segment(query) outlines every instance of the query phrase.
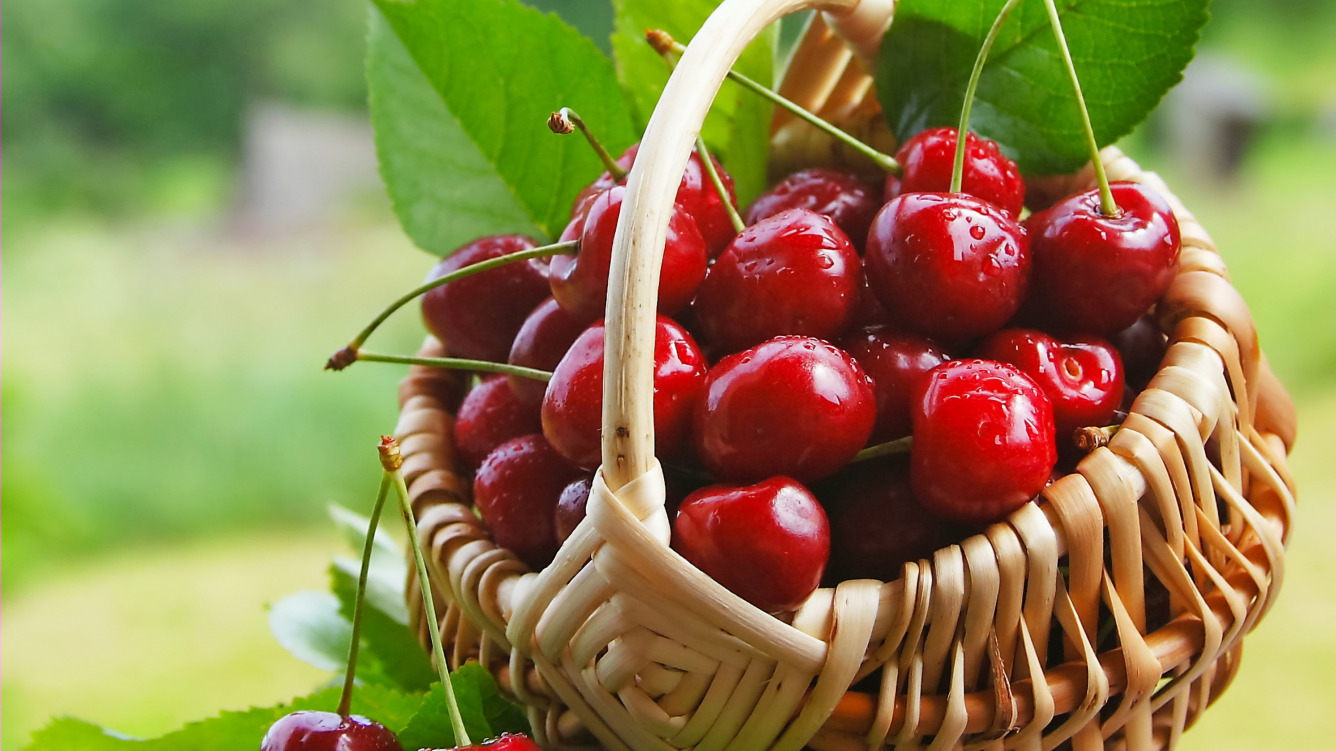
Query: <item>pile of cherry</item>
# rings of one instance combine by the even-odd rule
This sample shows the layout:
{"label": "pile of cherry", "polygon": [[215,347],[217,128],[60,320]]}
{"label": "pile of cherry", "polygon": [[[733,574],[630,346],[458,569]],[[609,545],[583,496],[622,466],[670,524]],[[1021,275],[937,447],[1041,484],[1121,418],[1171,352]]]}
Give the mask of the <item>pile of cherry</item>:
{"label": "pile of cherry", "polygon": [[[757,199],[745,212],[746,229],[738,233],[697,152],[690,158],[669,224],[659,289],[654,361],[655,448],[667,475],[673,549],[720,583],[767,612],[792,611],[824,581],[897,578],[901,566],[1005,516],[1029,501],[1080,457],[1070,438],[1077,429],[1113,427],[1162,359],[1165,338],[1148,314],[1177,272],[1179,228],[1164,198],[1136,182],[1111,185],[1118,212],[1103,211],[1097,189],[1025,211],[1025,185],[1016,166],[991,142],[968,135],[961,193],[947,193],[957,140],[955,128],[925,131],[906,142],[895,156],[903,171],[881,184],[819,168],[794,173]],[[581,519],[600,452],[605,310],[612,242],[625,187],[607,172],[580,194],[561,240],[579,242],[575,253],[508,264],[434,288],[422,300],[426,325],[452,355],[552,371],[550,382],[503,374],[484,377],[464,397],[454,429],[459,455],[474,473],[474,503],[496,541],[536,569],[546,564]],[[432,277],[536,246],[524,236],[496,236],[473,241],[439,263]],[[628,169],[637,154],[634,146],[617,163]],[[732,201],[732,181],[720,170],[721,182]]]}

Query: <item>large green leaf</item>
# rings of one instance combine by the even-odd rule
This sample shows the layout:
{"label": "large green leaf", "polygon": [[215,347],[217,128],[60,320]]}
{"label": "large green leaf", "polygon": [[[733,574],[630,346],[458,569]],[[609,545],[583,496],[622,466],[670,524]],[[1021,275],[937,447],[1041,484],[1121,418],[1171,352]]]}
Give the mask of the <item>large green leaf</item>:
{"label": "large green leaf", "polygon": [[[1154,109],[1165,93],[1180,80],[1207,17],[1207,0],[1059,0],[1058,9],[1100,146],[1107,145],[1127,134]],[[971,129],[996,141],[1028,173],[1058,173],[1076,170],[1089,159],[1074,95],[1042,0],[1023,0],[1008,19],[990,54],[974,104]],[[901,140],[929,127],[957,124],[975,54],[1006,0],[900,0],[892,26],[882,43],[877,69],[877,90],[890,128]]]}
{"label": "large green leaf", "polygon": [[610,62],[592,42],[558,19],[510,0],[375,0],[391,30],[373,12],[367,66],[371,111],[383,176],[400,220],[416,243],[432,253],[447,254],[461,244],[482,234],[520,231],[551,239],[565,226],[575,194],[601,171],[600,163],[581,138],[553,136],[544,125],[550,112],[570,105],[595,126],[611,148],[624,148],[634,140],[630,116]]}
{"label": "large green leaf", "polygon": [[[397,618],[398,613],[387,612],[371,595],[369,590],[362,617],[360,661],[372,659],[390,685],[407,690],[424,691],[438,678],[426,652],[418,641],[415,632]],[[331,567],[332,587],[340,602],[340,614],[350,620],[352,615],[360,563],[338,559]],[[403,611],[403,578],[399,582],[396,611]]]}
{"label": "large green leaf", "polygon": [[[614,0],[615,30],[612,41],[618,76],[631,99],[638,125],[642,130],[658,101],[669,74],[665,61],[645,42],[644,34],[647,29],[664,29],[684,43],[689,42],[718,3],[714,0],[678,0],[674,2],[658,2],[654,0]],[[767,101],[726,81],[720,90],[702,131],[705,140],[733,177],[740,202],[743,206],[765,188],[771,106]],[[771,27],[749,46],[734,68],[767,86],[772,82],[777,27]]]}
{"label": "large green leaf", "polygon": [[[466,729],[474,743],[506,732],[529,733],[529,725],[522,710],[501,695],[493,677],[475,661],[462,666],[451,674],[451,681]],[[406,748],[445,748],[457,745],[447,712],[444,691],[438,682],[432,688],[418,711],[399,735],[401,744]]]}

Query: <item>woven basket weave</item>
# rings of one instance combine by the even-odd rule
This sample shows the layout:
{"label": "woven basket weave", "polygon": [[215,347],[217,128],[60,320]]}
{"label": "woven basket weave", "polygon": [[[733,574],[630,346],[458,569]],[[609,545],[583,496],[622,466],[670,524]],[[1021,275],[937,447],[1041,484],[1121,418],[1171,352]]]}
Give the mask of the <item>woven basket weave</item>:
{"label": "woven basket weave", "polygon": [[[1295,487],[1284,460],[1295,435],[1293,406],[1261,355],[1251,317],[1205,231],[1161,181],[1112,148],[1102,154],[1111,179],[1146,182],[1165,195],[1178,217],[1184,241],[1179,274],[1156,310],[1171,343],[1160,369],[1114,438],[1007,520],[904,569],[896,582],[850,581],[817,592],[787,621],[760,612],[670,551],[662,474],[653,453],[650,373],[658,267],[667,215],[697,130],[728,66],[752,37],[781,15],[814,6],[810,0],[726,0],[688,46],[649,125],[628,185],[615,246],[608,312],[603,461],[582,523],[545,570],[534,573],[493,542],[470,506],[467,473],[457,468],[450,429],[462,386],[450,372],[414,367],[400,388],[402,415],[396,430],[441,609],[432,620],[413,609],[421,629],[439,627],[452,665],[475,658],[493,670],[504,688],[527,706],[538,742],[551,749],[873,749],[884,748],[1155,749],[1171,747],[1237,671],[1241,641],[1271,605],[1281,581]],[[824,2],[795,54],[783,91],[793,99],[855,129],[879,119],[864,66],[890,19],[891,2]],[[779,115],[774,126],[775,163],[785,167],[842,162],[846,155],[803,125]],[[1063,195],[1093,185],[1089,169],[1044,187]],[[887,137],[870,124],[862,132],[874,141]],[[409,605],[420,603],[415,579],[408,592]],[[430,338],[422,354],[445,354]]]}

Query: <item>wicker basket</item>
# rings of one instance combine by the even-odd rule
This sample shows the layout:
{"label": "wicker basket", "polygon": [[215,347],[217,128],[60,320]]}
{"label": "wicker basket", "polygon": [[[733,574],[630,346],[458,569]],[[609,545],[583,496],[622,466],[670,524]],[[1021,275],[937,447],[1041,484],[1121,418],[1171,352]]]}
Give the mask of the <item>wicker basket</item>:
{"label": "wicker basket", "polygon": [[[1295,490],[1284,459],[1294,436],[1293,407],[1260,353],[1251,317],[1205,232],[1161,181],[1112,148],[1103,152],[1110,179],[1147,182],[1169,198],[1183,229],[1182,269],[1157,309],[1171,344],[1159,371],[1112,441],[1004,522],[905,568],[896,582],[850,581],[816,592],[788,622],[761,612],[698,571],[669,548],[663,479],[653,452],[650,369],[658,268],[667,214],[692,142],[726,70],[749,40],[773,19],[816,4],[809,0],[727,0],[698,33],[666,88],[630,177],[617,237],[609,298],[603,463],[589,500],[587,517],[545,570],[535,573],[493,542],[470,506],[468,475],[456,471],[450,428],[460,389],[453,374],[415,367],[401,387],[403,467],[425,539],[442,610],[430,621],[414,610],[422,629],[439,626],[453,664],[478,659],[528,708],[536,738],[547,748],[676,749],[1054,748],[1168,748],[1228,683],[1237,669],[1242,640],[1274,601],[1281,579]],[[819,5],[839,17],[817,16],[800,45],[784,89],[792,98],[843,123],[866,123],[878,111],[862,66],[890,19],[891,2],[837,0]],[[840,151],[781,116],[776,119],[777,162],[839,162]],[[1067,193],[1093,184],[1088,170],[1048,187]],[[444,354],[430,339],[423,354]],[[413,580],[408,602],[420,602]]]}

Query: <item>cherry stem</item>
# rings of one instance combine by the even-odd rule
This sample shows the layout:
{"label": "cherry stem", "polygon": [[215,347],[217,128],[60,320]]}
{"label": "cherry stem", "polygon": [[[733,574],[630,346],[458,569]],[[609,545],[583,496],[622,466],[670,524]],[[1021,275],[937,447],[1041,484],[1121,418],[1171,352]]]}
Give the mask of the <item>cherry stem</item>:
{"label": "cherry stem", "polygon": [[619,181],[626,177],[628,171],[621,167],[587,126],[583,119],[573,110],[568,107],[564,107],[550,115],[548,122],[549,129],[558,134],[568,134],[578,128],[614,180]]}
{"label": "cherry stem", "polygon": [[[850,147],[871,160],[880,168],[889,174],[896,175],[901,174],[901,167],[895,159],[864,142],[769,88],[730,68],[727,75],[730,79],[779,106]],[[646,33],[647,41],[661,54],[672,52],[680,55],[686,50],[685,46],[673,39],[666,31],[652,30]]]}
{"label": "cherry stem", "polygon": [[360,648],[360,634],[370,565],[375,538],[384,505],[388,495],[391,479],[383,474],[373,510],[370,517],[364,545],[352,618],[351,640],[344,683],[337,711],[340,717],[349,717],[357,661]]}
{"label": "cherry stem", "polygon": [[1112,194],[1106,172],[1101,158],[1098,144],[1093,129],[1078,77],[1062,27],[1059,13],[1054,0],[1045,0],[1051,25],[1062,57],[1072,83],[1077,102],[1097,184],[1100,192],[1101,211],[1104,216],[1112,218],[1120,216],[1121,212]]}
{"label": "cherry stem", "polygon": [[850,463],[855,463],[885,456],[908,453],[910,452],[913,439],[911,435],[899,439],[867,447],[860,451],[851,459]]}
{"label": "cherry stem", "polygon": [[416,521],[402,471],[402,458],[397,440],[390,436],[382,436],[379,450],[385,481],[391,483],[395,488],[413,555],[425,612],[429,622],[428,631],[434,657],[446,700],[447,708],[454,734],[454,742],[459,746],[464,747],[472,745],[464,725],[449,673],[440,636],[431,584]]}
{"label": "cherry stem", "polygon": [[1092,426],[1079,428],[1074,431],[1072,439],[1077,448],[1085,453],[1089,453],[1099,448],[1106,446],[1119,429],[1118,425],[1102,427],[1096,427]]}
{"label": "cherry stem", "polygon": [[735,232],[740,233],[745,230],[746,226],[729,196],[703,138],[698,134],[696,140],[696,146],[704,169],[721,201],[725,208]]}
{"label": "cherry stem", "polygon": [[963,176],[968,128],[973,102],[987,57],[1006,20],[1020,0],[1009,0],[999,13],[983,42],[975,61],[965,93],[957,135],[957,140],[949,192],[958,193],[962,191]]}
{"label": "cherry stem", "polygon": [[506,363],[450,357],[426,357],[391,355],[360,351],[356,353],[356,360],[362,361],[399,364],[420,365],[439,368],[495,373],[520,377],[546,382],[552,378],[551,372]]}
{"label": "cherry stem", "polygon": [[575,254],[578,250],[578,239],[529,249],[485,260],[462,268],[422,284],[398,298],[377,315],[346,347],[333,354],[326,363],[325,370],[342,370],[360,358],[359,349],[376,329],[395,312],[409,302],[435,288],[454,281],[512,263],[538,258]]}

